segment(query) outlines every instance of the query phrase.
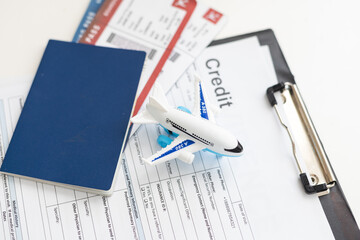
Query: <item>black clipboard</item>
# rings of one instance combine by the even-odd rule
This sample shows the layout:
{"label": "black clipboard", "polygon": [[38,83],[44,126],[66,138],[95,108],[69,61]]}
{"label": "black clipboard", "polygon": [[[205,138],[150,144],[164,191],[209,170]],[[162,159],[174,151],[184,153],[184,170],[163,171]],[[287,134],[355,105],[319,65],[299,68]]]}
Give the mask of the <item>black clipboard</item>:
{"label": "black clipboard", "polygon": [[[328,194],[320,196],[319,197],[326,216],[335,238],[338,239],[360,239],[360,231],[342,190],[341,186],[334,173],[333,176],[336,182],[329,190]],[[278,82],[283,86],[283,84],[292,84],[296,86],[296,83],[293,74],[292,74],[283,54],[274,33],[270,28],[265,30],[246,34],[213,41],[209,46],[213,46],[243,39],[255,36],[257,37],[261,45],[265,45],[269,46],[272,59]],[[329,161],[330,170],[334,172],[332,168]],[[311,124],[312,122],[310,116],[309,117]],[[317,134],[315,128],[314,129],[316,136]],[[264,89],[264,94],[266,93],[266,89]],[[303,182],[305,188],[306,183]],[[320,140],[321,147],[323,147],[321,142]]]}

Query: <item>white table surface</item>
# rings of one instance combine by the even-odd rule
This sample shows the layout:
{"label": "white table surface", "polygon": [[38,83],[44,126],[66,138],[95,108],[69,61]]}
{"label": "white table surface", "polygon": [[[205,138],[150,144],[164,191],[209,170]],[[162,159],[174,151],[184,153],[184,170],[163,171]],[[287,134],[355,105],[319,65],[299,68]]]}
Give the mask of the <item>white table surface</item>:
{"label": "white table surface", "polygon": [[[300,1],[278,0],[269,1],[263,0],[203,0],[208,4],[228,15],[228,23],[217,38],[221,38],[254,31],[270,28],[274,30],[289,65],[294,75],[315,125],[346,196],[358,222],[360,222],[360,189],[359,185],[360,163],[360,125],[360,59],[360,1],[356,0],[304,0]],[[44,49],[49,38],[71,41],[80,20],[88,4],[88,0],[36,0],[32,1],[20,0],[14,1],[0,0],[0,87],[14,81],[17,77],[34,76]]]}

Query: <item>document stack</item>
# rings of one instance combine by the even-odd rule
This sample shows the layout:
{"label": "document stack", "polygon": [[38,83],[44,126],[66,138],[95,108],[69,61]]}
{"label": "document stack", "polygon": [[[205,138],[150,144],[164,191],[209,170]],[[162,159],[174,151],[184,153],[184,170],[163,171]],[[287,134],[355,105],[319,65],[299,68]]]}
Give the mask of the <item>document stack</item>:
{"label": "document stack", "polygon": [[[80,58],[65,63],[67,72],[57,63],[47,62],[55,75],[46,72],[42,61],[28,96],[29,84],[15,85],[0,89],[1,156],[4,160],[0,199],[3,224],[0,224],[0,234],[6,239],[284,239],[360,239],[360,234],[301,96],[272,29],[214,41],[215,37],[226,24],[227,15],[196,0],[91,0],[71,43],[50,40],[49,45],[66,44],[84,49]],[[244,153],[239,157],[220,156],[204,150],[196,153],[191,165],[175,159],[151,167],[143,161],[143,156],[150,156],[162,149],[156,138],[169,133],[161,125],[149,124],[140,126],[134,123],[129,129],[129,118],[144,110],[155,83],[162,86],[169,104],[193,110],[195,100],[195,76],[199,76],[212,108],[216,113],[216,123],[232,132],[243,145]],[[35,134],[45,142],[47,146],[62,146],[64,151],[56,152],[49,148],[37,151],[34,160],[27,159],[29,149],[39,142]],[[83,122],[66,121],[65,113],[75,117],[81,111]],[[28,128],[31,118],[42,131]],[[46,162],[38,160],[45,151],[48,157]],[[71,137],[65,131],[70,128],[77,130]],[[82,91],[69,92],[70,86],[76,87]],[[68,154],[66,146],[72,146],[73,154]],[[28,133],[33,137],[23,138]],[[100,51],[105,50],[111,57]],[[63,177],[70,173],[71,178]]]}

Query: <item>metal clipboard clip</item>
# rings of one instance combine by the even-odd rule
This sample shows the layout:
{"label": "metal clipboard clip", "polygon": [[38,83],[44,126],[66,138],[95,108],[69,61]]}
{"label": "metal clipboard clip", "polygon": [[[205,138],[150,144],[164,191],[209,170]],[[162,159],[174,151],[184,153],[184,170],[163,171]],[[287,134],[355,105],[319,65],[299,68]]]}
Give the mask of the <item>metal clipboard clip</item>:
{"label": "metal clipboard clip", "polygon": [[[267,89],[267,96],[270,103],[275,110],[280,122],[287,132],[291,141],[293,155],[296,161],[300,174],[300,178],[306,193],[311,194],[316,192],[319,196],[327,194],[330,192],[330,188],[335,185],[336,181],[334,174],[330,166],[327,156],[317,133],[311,120],[308,112],[296,85],[288,82],[282,82]],[[280,92],[283,99],[283,111],[289,124],[285,124],[284,117],[280,113],[275,95],[276,92]],[[298,156],[301,152],[301,164]],[[304,163],[306,168],[302,167]]]}

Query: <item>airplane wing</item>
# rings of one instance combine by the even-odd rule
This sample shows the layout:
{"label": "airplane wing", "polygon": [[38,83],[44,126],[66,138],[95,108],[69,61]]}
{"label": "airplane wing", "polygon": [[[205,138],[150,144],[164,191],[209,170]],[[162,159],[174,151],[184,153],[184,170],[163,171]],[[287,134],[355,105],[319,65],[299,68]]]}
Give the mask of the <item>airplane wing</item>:
{"label": "airplane wing", "polygon": [[195,141],[188,139],[181,135],[176,138],[166,147],[157,152],[150,157],[145,159],[143,158],[144,161],[152,165],[158,164],[172,159],[178,158],[183,161],[190,163],[193,161],[194,155],[191,153],[199,151],[205,147],[200,144],[195,142]]}
{"label": "airplane wing", "polygon": [[215,121],[214,110],[218,110],[217,109],[216,107],[212,107],[208,102],[207,96],[202,87],[200,78],[197,76],[195,76],[195,99],[194,97],[195,103],[194,109],[192,113],[192,114],[211,121],[215,123]]}

